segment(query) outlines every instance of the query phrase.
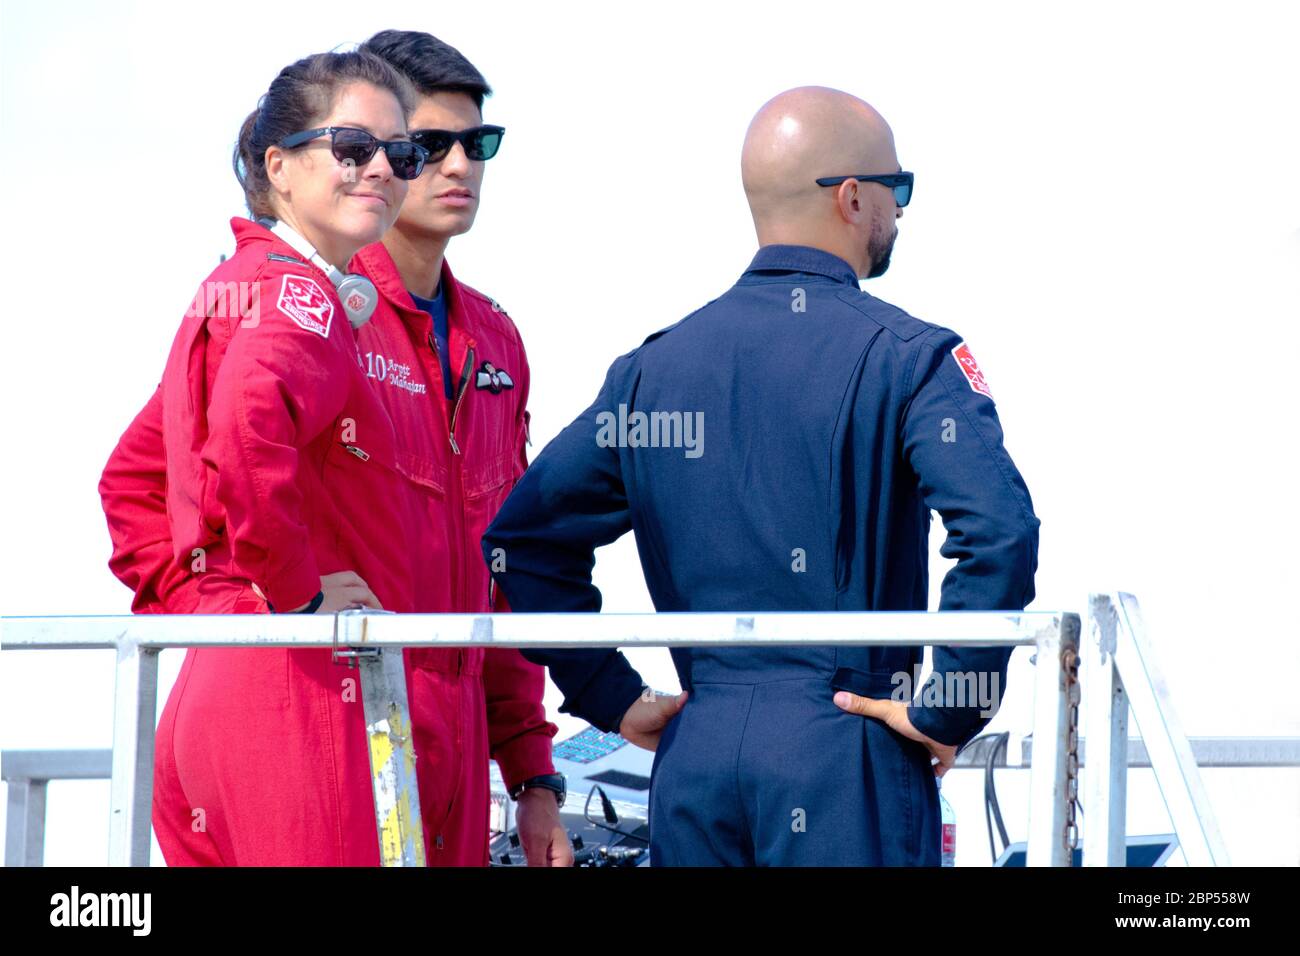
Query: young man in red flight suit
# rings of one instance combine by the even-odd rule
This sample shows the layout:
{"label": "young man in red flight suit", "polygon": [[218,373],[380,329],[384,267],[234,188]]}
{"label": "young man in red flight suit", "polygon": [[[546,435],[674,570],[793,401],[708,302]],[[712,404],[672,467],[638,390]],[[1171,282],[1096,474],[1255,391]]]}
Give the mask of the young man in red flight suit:
{"label": "young man in red flight suit", "polygon": [[[459,52],[427,34],[385,30],[363,45],[407,75],[418,91],[418,105],[408,124],[412,138],[432,152],[422,177],[412,181],[398,219],[382,242],[365,247],[349,266],[374,281],[380,299],[370,320],[357,331],[357,344],[366,372],[394,422],[397,468],[419,491],[427,511],[415,534],[415,611],[468,613],[509,610],[491,582],[480,548],[481,535],[527,465],[529,373],[523,344],[512,321],[492,300],[454,279],[443,255],[451,238],[470,229],[477,211],[485,159],[494,153],[502,134],[482,125],[481,103],[490,90],[482,76]],[[573,855],[560,819],[550,748],[556,725],[547,722],[542,701],[545,673],[511,648],[415,649],[409,690],[417,750],[417,774],[426,831],[434,835],[426,850],[429,865],[485,865],[488,861],[488,757],[497,760],[507,787],[518,797],[517,821],[524,850],[532,865],[571,865]],[[174,561],[164,507],[160,396],[156,393],[122,436],[99,485],[115,548],[109,567],[135,592],[134,611],[183,613],[193,610],[196,575]]]}

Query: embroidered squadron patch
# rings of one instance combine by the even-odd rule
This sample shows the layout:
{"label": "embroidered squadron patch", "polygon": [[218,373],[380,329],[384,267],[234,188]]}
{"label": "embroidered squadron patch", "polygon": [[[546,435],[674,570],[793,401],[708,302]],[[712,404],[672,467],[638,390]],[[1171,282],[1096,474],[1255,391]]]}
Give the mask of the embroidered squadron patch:
{"label": "embroidered squadron patch", "polygon": [[967,344],[963,342],[952,349],[952,353],[973,391],[984,395],[992,399],[992,395],[985,378]]}
{"label": "embroidered squadron patch", "polygon": [[302,328],[328,339],[334,308],[332,302],[316,281],[308,277],[285,274],[277,304],[280,310]]}
{"label": "embroidered squadron patch", "polygon": [[504,388],[513,388],[514,384],[510,376],[505,370],[496,368],[492,363],[485,361],[477,372],[476,381],[476,388],[490,390],[493,394],[497,394]]}

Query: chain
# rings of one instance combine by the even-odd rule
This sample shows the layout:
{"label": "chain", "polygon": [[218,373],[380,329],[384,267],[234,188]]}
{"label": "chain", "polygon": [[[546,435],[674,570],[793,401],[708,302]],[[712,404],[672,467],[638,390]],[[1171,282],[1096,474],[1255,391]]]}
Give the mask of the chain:
{"label": "chain", "polygon": [[1078,805],[1078,743],[1079,739],[1078,726],[1078,709],[1080,698],[1080,689],[1078,681],[1079,657],[1073,649],[1067,649],[1063,655],[1063,664],[1065,672],[1067,700],[1069,707],[1067,758],[1067,786],[1068,810],[1066,836],[1068,849],[1072,852],[1077,848],[1079,831],[1076,819],[1076,809]]}

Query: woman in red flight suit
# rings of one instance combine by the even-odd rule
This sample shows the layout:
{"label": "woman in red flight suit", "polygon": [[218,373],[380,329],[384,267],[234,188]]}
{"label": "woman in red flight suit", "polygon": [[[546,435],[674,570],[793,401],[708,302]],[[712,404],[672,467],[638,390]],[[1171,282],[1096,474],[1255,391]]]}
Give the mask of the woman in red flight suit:
{"label": "woman in red flight suit", "polygon": [[[196,613],[331,612],[359,604],[407,612],[413,604],[412,559],[406,538],[415,502],[396,470],[392,423],[367,382],[347,313],[331,283],[358,249],[382,236],[391,223],[426,154],[406,140],[409,91],[386,63],[366,53],[328,53],[286,66],[241,128],[235,165],[253,215],[278,220],[293,244],[259,222],[232,219],[237,251],[207,278],[172,345],[161,387],[167,470],[167,510],[176,561],[192,573],[189,597]],[[164,710],[157,733],[153,823],[168,864],[376,865],[379,857],[362,709],[354,672],[332,661],[329,649],[191,648]]]}

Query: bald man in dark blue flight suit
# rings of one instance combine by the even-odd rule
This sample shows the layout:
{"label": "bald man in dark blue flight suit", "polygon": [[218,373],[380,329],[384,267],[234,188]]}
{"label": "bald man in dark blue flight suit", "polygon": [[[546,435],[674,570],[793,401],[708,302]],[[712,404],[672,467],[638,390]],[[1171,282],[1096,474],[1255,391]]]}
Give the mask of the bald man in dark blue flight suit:
{"label": "bald man in dark blue flight suit", "polygon": [[[938,510],[949,533],[941,554],[958,560],[944,579],[940,610],[1021,610],[1033,599],[1039,527],[1028,491],[1007,451],[989,388],[962,337],[861,291],[857,280],[884,272],[911,186],[898,165],[888,125],[869,105],[841,91],[811,86],[781,93],[756,114],[746,138],[741,169],[761,246],[732,289],[614,362],[595,401],[529,467],[482,540],[485,552],[513,611],[599,611],[602,597],[590,581],[595,550],[633,529],[650,594],[659,611],[926,610],[930,510]],[[656,749],[650,797],[651,865],[939,865],[941,824],[935,777],[990,719],[1004,690],[1010,648],[936,648],[930,686],[893,701],[898,676],[918,673],[921,647],[793,647],[672,649],[687,701],[667,708],[642,698],[644,683],[622,654],[612,649],[529,651],[524,656],[547,666],[566,698],[561,710]],[[993,694],[957,699],[955,688],[976,686]]]}

